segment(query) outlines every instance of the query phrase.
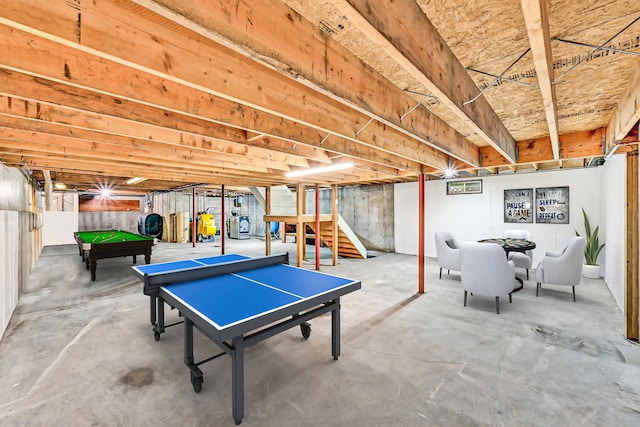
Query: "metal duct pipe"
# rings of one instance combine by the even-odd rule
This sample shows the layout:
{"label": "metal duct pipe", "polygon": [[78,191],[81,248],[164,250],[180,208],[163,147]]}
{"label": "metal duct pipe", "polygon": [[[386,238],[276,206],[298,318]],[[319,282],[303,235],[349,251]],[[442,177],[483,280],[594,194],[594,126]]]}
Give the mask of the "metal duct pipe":
{"label": "metal duct pipe", "polygon": [[51,200],[53,189],[53,184],[51,179],[50,172],[49,170],[43,170],[43,174],[45,179],[45,184],[44,188],[45,192],[45,210],[49,211],[50,209],[51,211]]}

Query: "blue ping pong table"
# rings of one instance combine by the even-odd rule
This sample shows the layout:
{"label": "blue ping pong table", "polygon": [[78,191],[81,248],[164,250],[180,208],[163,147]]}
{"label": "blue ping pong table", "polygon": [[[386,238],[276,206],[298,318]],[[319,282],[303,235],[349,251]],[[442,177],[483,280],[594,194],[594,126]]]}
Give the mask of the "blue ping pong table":
{"label": "blue ping pong table", "polygon": [[[144,282],[144,294],[150,296],[150,308],[154,337],[157,341],[165,330],[163,308],[165,303],[178,310],[184,319],[184,362],[190,370],[190,378],[195,393],[202,391],[203,374],[198,366],[228,353],[232,359],[232,411],[235,424],[240,424],[244,416],[244,349],[279,333],[299,325],[304,338],[309,338],[311,329],[308,321],[331,311],[332,337],[332,356],[336,361],[340,354],[340,297],[361,288],[361,282],[287,265],[289,259],[288,254],[251,258],[235,254],[181,261],[132,267],[134,274]],[[222,352],[198,362],[194,359],[193,338],[194,327],[220,347]]]}

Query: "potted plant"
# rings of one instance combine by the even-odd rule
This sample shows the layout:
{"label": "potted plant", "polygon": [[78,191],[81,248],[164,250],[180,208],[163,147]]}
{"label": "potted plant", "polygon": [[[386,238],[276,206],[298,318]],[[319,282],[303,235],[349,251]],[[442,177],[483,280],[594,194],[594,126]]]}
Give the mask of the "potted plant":
{"label": "potted plant", "polygon": [[[600,278],[600,267],[597,263],[597,259],[605,244],[600,244],[598,235],[599,229],[598,225],[592,232],[589,220],[583,207],[582,210],[584,219],[585,237],[586,242],[584,254],[585,256],[585,263],[583,266],[583,275],[588,278]],[[576,236],[580,235],[576,229]]]}

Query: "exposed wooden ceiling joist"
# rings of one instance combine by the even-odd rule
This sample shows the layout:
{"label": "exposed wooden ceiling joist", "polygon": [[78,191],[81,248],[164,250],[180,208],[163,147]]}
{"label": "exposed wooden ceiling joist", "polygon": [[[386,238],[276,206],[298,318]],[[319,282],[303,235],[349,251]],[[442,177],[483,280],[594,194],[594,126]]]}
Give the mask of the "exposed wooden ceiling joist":
{"label": "exposed wooden ceiling joist", "polygon": [[[223,35],[223,42],[236,51],[280,72],[407,135],[421,143],[436,147],[450,155],[473,165],[477,162],[477,149],[454,129],[424,108],[413,110],[416,117],[405,121],[401,120],[405,112],[415,106],[415,100],[365,65],[357,57],[305,20],[293,14],[290,8],[279,1],[265,1],[261,0],[239,4],[234,1],[220,1],[220,8],[210,9],[207,0],[196,0],[189,2],[170,0],[135,0],[139,4],[151,8],[174,22],[183,23],[200,34],[218,42]],[[411,144],[419,150],[420,144]],[[159,2],[167,7],[159,7]]]}
{"label": "exposed wooden ceiling joist", "polygon": [[640,58],[636,58],[635,63],[634,71],[624,90],[607,126],[607,145],[609,148],[618,141],[622,140],[640,120]]}
{"label": "exposed wooden ceiling joist", "polygon": [[546,0],[521,0],[522,9],[530,44],[541,95],[547,121],[554,159],[560,159],[559,140],[559,132],[557,122],[557,102],[553,80],[553,58],[551,50],[551,42],[549,32],[548,12],[547,11]]}
{"label": "exposed wooden ceiling joist", "polygon": [[[96,0],[89,2],[61,0],[14,0],[0,8],[0,160],[11,166],[30,165],[37,178],[46,170],[78,187],[113,181],[119,185],[132,176],[149,175],[136,191],[188,186],[296,184],[285,172],[350,160],[354,169],[308,179],[324,184],[366,184],[414,180],[420,172],[439,178],[444,168],[454,164],[462,177],[585,166],[612,148],[614,142],[627,141],[640,119],[640,23],[640,4],[633,0],[596,0],[587,6],[571,0],[504,2],[499,0],[471,3],[464,0],[398,0],[391,8],[382,0],[256,0],[251,2],[196,0]],[[612,43],[593,53],[593,48],[609,38]],[[552,82],[569,70],[573,71],[558,84]],[[603,133],[607,134],[607,150],[603,150]]]}
{"label": "exposed wooden ceiling joist", "polygon": [[511,163],[516,161],[514,140],[496,114],[483,97],[477,97],[479,90],[456,57],[414,0],[403,0],[395,1],[392,8],[383,0],[332,0],[347,17],[355,22],[371,39],[384,46],[385,51],[407,70],[477,133],[504,156]]}

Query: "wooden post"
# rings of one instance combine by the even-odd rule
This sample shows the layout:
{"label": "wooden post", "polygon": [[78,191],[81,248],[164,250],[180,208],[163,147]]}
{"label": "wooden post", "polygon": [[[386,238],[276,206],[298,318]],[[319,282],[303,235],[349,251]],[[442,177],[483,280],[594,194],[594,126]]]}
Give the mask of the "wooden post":
{"label": "wooden post", "polygon": [[424,226],[425,218],[424,206],[425,200],[425,188],[424,181],[425,177],[422,172],[419,176],[419,184],[418,188],[419,194],[418,239],[418,291],[420,294],[424,293],[425,265],[425,253],[424,242],[425,224]]}
{"label": "wooden post", "polygon": [[625,319],[625,334],[626,338],[637,342],[639,338],[639,277],[638,273],[639,269],[639,245],[638,190],[638,152],[634,151],[626,153],[626,164],[627,168],[626,175],[626,245],[625,252],[626,264],[624,309]]}
{"label": "wooden post", "polygon": [[336,184],[332,184],[332,189],[331,211],[332,217],[332,261],[334,267],[338,264],[338,255],[339,247],[338,240],[339,236],[338,229],[338,188]]}
{"label": "wooden post", "polygon": [[[266,220],[265,225],[266,228],[265,233],[265,245],[266,243],[265,254],[267,256],[271,255],[271,243],[270,226],[270,222]],[[270,199],[271,196],[270,187],[266,186],[265,189],[265,211],[266,215],[270,215],[271,212],[270,209],[271,202]]]}
{"label": "wooden post", "polygon": [[297,266],[302,268],[306,244],[306,240],[304,230],[305,224],[303,223],[303,219],[305,199],[305,185],[299,182],[296,187],[296,210],[297,214],[296,225],[296,235],[297,257]]}
{"label": "wooden post", "polygon": [[225,187],[223,183],[221,186],[222,203],[221,204],[221,254],[224,255],[225,253],[225,237],[226,233],[225,210]]}
{"label": "wooden post", "polygon": [[193,187],[192,192],[192,247],[196,248],[197,232],[197,226],[196,203],[196,189],[197,188]]}
{"label": "wooden post", "polygon": [[317,183],[315,186],[315,252],[316,270],[320,270],[320,207],[319,186]]}

